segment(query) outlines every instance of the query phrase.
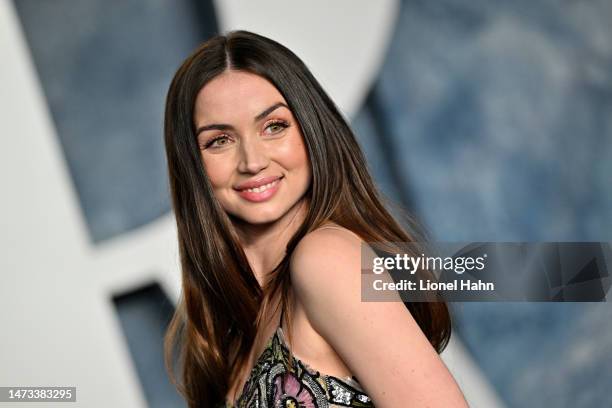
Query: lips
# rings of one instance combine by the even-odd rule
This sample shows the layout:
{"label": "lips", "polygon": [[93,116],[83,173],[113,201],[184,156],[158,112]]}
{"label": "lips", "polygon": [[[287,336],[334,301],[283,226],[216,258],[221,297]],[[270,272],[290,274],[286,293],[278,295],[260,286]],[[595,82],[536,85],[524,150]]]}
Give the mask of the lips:
{"label": "lips", "polygon": [[261,202],[266,201],[275,195],[279,188],[282,181],[282,177],[269,177],[263,178],[254,181],[241,184],[240,187],[249,186],[249,185],[254,187],[247,187],[241,190],[237,189],[239,196],[248,201],[253,202]]}
{"label": "lips", "polygon": [[236,190],[241,191],[248,189],[251,189],[261,187],[271,183],[277,180],[282,178],[282,176],[268,176],[266,177],[262,177],[244,182],[234,187]]}
{"label": "lips", "polygon": [[282,182],[282,178],[276,177],[274,180],[258,187],[249,188],[245,190],[239,190],[238,193],[239,196],[248,201],[255,203],[259,203],[263,201],[267,201],[274,196],[278,190]]}

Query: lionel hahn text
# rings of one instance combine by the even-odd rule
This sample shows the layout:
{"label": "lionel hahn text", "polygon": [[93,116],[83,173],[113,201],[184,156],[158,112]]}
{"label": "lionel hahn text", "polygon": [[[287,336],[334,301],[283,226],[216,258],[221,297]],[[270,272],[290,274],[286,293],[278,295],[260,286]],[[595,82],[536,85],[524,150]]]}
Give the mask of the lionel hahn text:
{"label": "lionel hahn text", "polygon": [[478,291],[495,291],[495,284],[491,282],[485,282],[481,280],[461,280],[459,281],[456,279],[450,282],[433,282],[428,279],[424,281],[419,279],[417,289],[417,282],[406,280],[401,280],[397,282],[385,282],[382,280],[373,280],[373,288],[378,291],[393,290],[405,291],[424,290],[457,291],[457,290]]}

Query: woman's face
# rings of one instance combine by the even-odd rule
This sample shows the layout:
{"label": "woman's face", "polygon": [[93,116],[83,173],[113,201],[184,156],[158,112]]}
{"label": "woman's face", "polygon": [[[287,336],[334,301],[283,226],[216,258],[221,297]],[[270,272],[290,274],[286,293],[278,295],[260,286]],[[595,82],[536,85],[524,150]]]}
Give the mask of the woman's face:
{"label": "woman's face", "polygon": [[194,120],[202,161],[217,198],[227,213],[252,224],[272,223],[287,214],[303,197],[311,182],[311,171],[307,151],[297,122],[283,97],[273,85],[263,78],[251,73],[229,70],[216,77],[202,88],[196,98],[194,113]]}

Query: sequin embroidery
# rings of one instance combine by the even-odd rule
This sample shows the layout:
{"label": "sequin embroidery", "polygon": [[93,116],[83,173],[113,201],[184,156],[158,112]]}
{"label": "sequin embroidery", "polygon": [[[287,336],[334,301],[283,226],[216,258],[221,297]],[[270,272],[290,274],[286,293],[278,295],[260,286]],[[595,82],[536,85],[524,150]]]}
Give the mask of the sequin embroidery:
{"label": "sequin embroidery", "polygon": [[[226,400],[224,408],[306,408],[351,407],[361,408],[374,407],[373,402],[365,393],[355,377],[340,378],[322,374],[296,358],[289,355],[289,350],[280,324],[251,371],[248,379],[234,405]],[[290,371],[289,362],[290,356],[294,365]]]}

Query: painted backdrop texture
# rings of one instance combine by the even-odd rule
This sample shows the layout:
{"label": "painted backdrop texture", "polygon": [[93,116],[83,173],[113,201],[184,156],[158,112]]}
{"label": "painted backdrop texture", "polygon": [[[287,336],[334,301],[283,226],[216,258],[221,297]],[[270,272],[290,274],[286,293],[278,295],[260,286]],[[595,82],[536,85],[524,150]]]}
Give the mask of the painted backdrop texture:
{"label": "painted backdrop texture", "polygon": [[[406,203],[428,227],[434,239],[445,241],[612,241],[612,24],[612,3],[608,1],[442,1],[404,1],[390,49],[378,80],[354,123],[380,186],[390,197]],[[598,407],[610,405],[609,387],[612,382],[612,308],[610,303],[479,303],[454,304],[458,333],[509,407]]]}

